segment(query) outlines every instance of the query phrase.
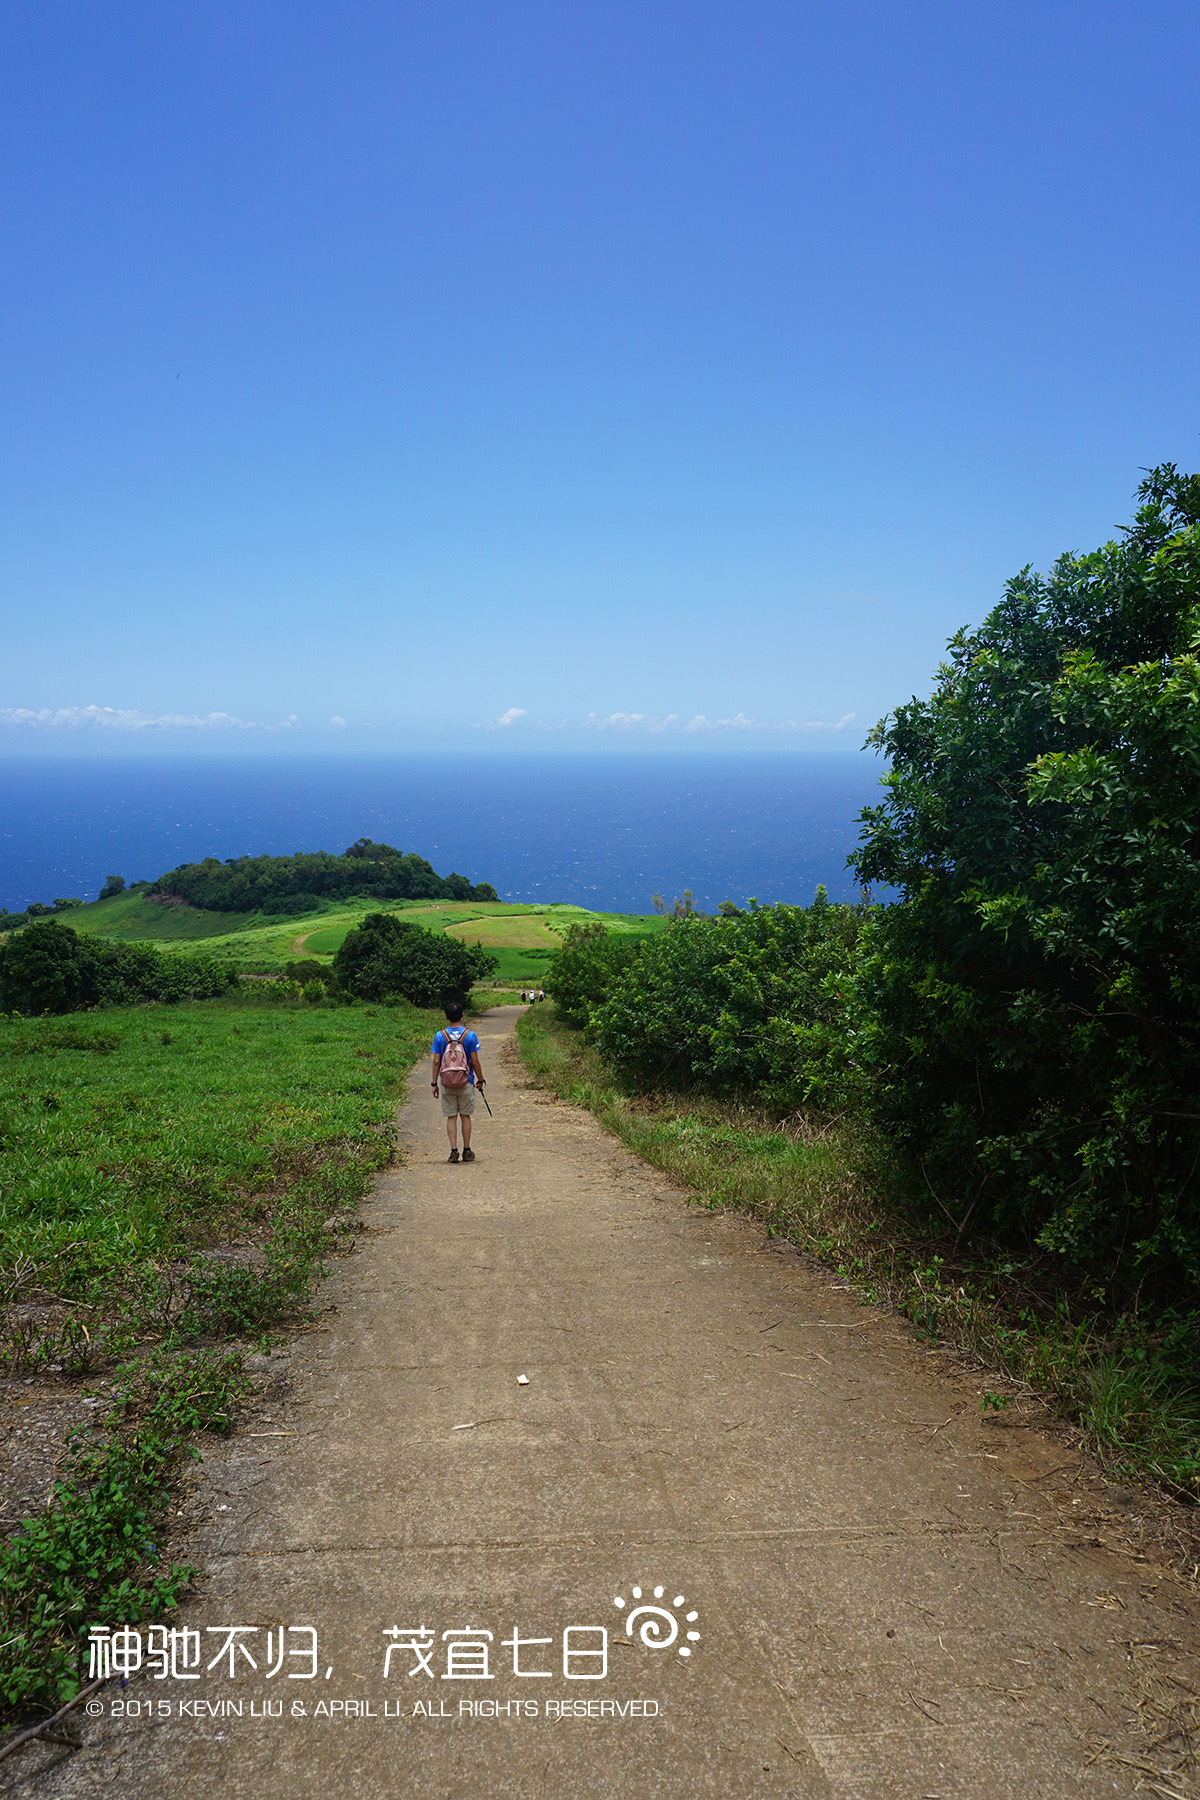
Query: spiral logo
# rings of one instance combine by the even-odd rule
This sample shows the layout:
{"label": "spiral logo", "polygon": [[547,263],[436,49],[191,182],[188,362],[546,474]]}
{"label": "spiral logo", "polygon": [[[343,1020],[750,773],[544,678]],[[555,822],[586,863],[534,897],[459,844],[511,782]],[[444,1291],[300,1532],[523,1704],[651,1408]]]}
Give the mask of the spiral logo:
{"label": "spiral logo", "polygon": [[[675,1644],[680,1635],[680,1623],[676,1610],[687,1606],[686,1596],[679,1594],[667,1605],[645,1603],[626,1610],[628,1603],[622,1595],[614,1597],[614,1605],[625,1614],[625,1632],[631,1639],[636,1632],[645,1647],[659,1650],[668,1648]],[[701,1640],[698,1630],[688,1629],[685,1634],[687,1642],[678,1646],[678,1656],[687,1659],[693,1654],[691,1646]],[[660,1585],[653,1588],[653,1600],[662,1602],[666,1588]],[[643,1601],[643,1589],[635,1585],[630,1591],[633,1601]],[[698,1619],[698,1612],[694,1609],[685,1614],[686,1623],[692,1627]]]}
{"label": "spiral logo", "polygon": [[643,1644],[652,1648],[667,1648],[677,1639],[679,1627],[677,1619],[672,1612],[663,1608],[644,1605],[636,1608],[627,1615],[625,1632],[632,1637],[635,1620],[641,1618],[642,1622],[638,1634]]}

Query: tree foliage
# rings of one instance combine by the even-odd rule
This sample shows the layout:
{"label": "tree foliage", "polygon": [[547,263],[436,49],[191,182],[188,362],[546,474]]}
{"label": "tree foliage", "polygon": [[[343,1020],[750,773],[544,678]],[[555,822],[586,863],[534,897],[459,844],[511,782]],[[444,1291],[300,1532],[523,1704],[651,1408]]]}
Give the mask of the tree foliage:
{"label": "tree foliage", "polygon": [[320,852],[280,856],[244,856],[222,862],[214,858],[183,865],[161,876],[150,892],[179,897],[199,908],[220,911],[255,911],[287,914],[313,910],[323,900],[363,894],[383,898],[428,898],[470,901],[496,901],[498,893],[490,883],[475,884],[455,873],[441,878],[425,859],[364,838],[357,841],[341,856]]}
{"label": "tree foliage", "polygon": [[692,913],[673,918],[660,938],[649,942],[612,983],[607,999],[590,1013],[590,1033],[604,1057],[625,1080],[638,1087],[692,1087],[725,1096],[752,1096],[783,1111],[803,1103],[840,1104],[855,1081],[855,1039],[849,1015],[863,908],[831,904],[821,889],[812,907],[752,905],[747,912],[729,906],[714,918]]}
{"label": "tree foliage", "polygon": [[571,924],[545,975],[544,989],[556,1003],[559,1012],[569,1023],[579,1026],[586,1025],[592,1009],[606,999],[616,978],[640,953],[642,940],[611,932],[598,920]]}
{"label": "tree foliage", "polygon": [[209,953],[165,954],[148,944],[104,942],[79,933],[55,919],[39,920],[0,944],[0,1011],[28,1014],[63,1013],[92,1006],[150,1000],[173,1002],[218,995],[237,985],[237,975],[217,957]]}
{"label": "tree foliage", "polygon": [[344,940],[334,958],[333,970],[342,989],[356,997],[373,1000],[403,998],[420,1007],[443,1006],[453,1001],[465,1004],[474,981],[495,972],[498,960],[479,944],[468,946],[452,935],[432,933],[389,914],[371,913]]}
{"label": "tree foliage", "polygon": [[943,1202],[977,1225],[1034,1239],[1116,1285],[1200,1281],[1200,479],[1166,465],[1149,472],[1133,527],[1092,554],[1063,556],[1045,579],[1023,570],[979,630],[955,637],[930,700],[913,700],[879,725],[874,740],[892,760],[883,804],[863,814],[863,843],[854,860],[860,877],[899,888],[903,901],[881,910],[862,969],[860,995],[881,1116],[918,1156]]}

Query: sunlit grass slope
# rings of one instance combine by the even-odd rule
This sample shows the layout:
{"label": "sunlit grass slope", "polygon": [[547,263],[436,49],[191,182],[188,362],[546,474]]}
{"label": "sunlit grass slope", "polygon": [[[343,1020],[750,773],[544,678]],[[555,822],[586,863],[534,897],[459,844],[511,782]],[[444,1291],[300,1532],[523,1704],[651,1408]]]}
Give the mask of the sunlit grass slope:
{"label": "sunlit grass slope", "polygon": [[185,907],[163,906],[147,900],[143,895],[128,893],[73,909],[62,917],[72,928],[106,938],[124,941],[156,941],[166,945],[224,936],[243,930],[255,915],[207,912]]}
{"label": "sunlit grass slope", "polygon": [[404,914],[405,919],[433,932],[448,931],[467,942],[482,941],[500,960],[494,984],[504,987],[540,980],[570,923],[600,921],[609,931],[637,936],[655,935],[663,926],[657,916],[598,913],[575,905],[354,898],[329,902],[320,912],[290,917],[212,912],[154,904],[142,896],[127,894],[72,910],[65,920],[75,929],[108,939],[150,941],[168,950],[203,940],[245,971],[271,973],[293,958],[312,958],[329,963],[344,940],[369,911]]}
{"label": "sunlit grass slope", "polygon": [[256,1192],[272,1187],[289,1156],[319,1154],[329,1145],[365,1144],[390,1121],[405,1070],[425,1044],[437,1021],[403,1004],[385,1009],[255,1006],[250,999],[112,1009],[72,1019],[7,1021],[0,1024],[0,1108],[6,1127],[0,1150],[0,1229],[7,1261],[62,1259],[78,1268],[129,1267],[143,1258],[178,1253],[254,1218]]}

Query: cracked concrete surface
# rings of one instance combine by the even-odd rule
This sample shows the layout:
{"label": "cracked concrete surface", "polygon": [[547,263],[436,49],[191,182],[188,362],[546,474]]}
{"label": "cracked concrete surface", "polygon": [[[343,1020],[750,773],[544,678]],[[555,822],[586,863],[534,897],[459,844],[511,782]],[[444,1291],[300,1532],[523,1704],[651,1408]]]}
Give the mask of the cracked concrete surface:
{"label": "cracked concrete surface", "polygon": [[[207,1575],[183,1620],[211,1653],[214,1626],[247,1624],[259,1667],[106,1689],[104,1717],[82,1722],[83,1751],[45,1745],[0,1767],[0,1792],[19,1786],[71,1800],[108,1793],[246,1796],[697,1796],[855,1800],[1095,1796],[1160,1791],[1137,1707],[1146,1656],[1168,1681],[1198,1689],[1195,1595],[1162,1564],[1103,1543],[1101,1484],[1066,1441],[1017,1418],[980,1419],[978,1385],[922,1350],[901,1320],[859,1304],[823,1269],[767,1245],[754,1223],[699,1210],[584,1115],[529,1088],[500,1050],[518,1009],[501,1009],[479,1026],[495,1119],[478,1116],[474,1165],[447,1165],[442,1120],[419,1067],[402,1120],[405,1161],[380,1180],[358,1248],[327,1283],[328,1328],[299,1338],[286,1359],[290,1391],[207,1465],[208,1516],[190,1550]],[[603,1627],[609,1636],[605,1679],[566,1679],[561,1638],[567,1626]],[[448,1630],[490,1631],[488,1681],[447,1679]],[[320,1667],[311,1681],[302,1655],[267,1677],[280,1625],[317,1628]],[[432,1633],[429,1675],[407,1650],[382,1674],[389,1627]],[[662,1606],[659,1648],[623,1626],[637,1604]]]}

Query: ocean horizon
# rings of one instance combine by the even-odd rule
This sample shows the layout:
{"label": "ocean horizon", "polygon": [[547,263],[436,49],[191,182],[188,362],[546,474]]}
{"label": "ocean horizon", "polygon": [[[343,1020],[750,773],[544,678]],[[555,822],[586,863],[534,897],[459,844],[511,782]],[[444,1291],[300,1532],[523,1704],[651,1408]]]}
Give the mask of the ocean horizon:
{"label": "ocean horizon", "polygon": [[878,797],[882,763],[874,756],[771,755],[511,757],[379,755],[341,758],[100,758],[76,761],[14,759],[0,764],[0,904],[12,910],[65,895],[94,899],[108,874],[151,880],[178,864],[203,858],[323,850],[338,853],[362,835],[425,856],[442,875],[454,869],[474,881],[490,881],[507,901],[566,901],[603,910],[649,913],[655,892],[669,899],[689,888],[699,909],[712,911],[722,900],[807,903],[822,883],[834,899],[853,899],[859,890],[845,863],[858,838],[857,814]]}

